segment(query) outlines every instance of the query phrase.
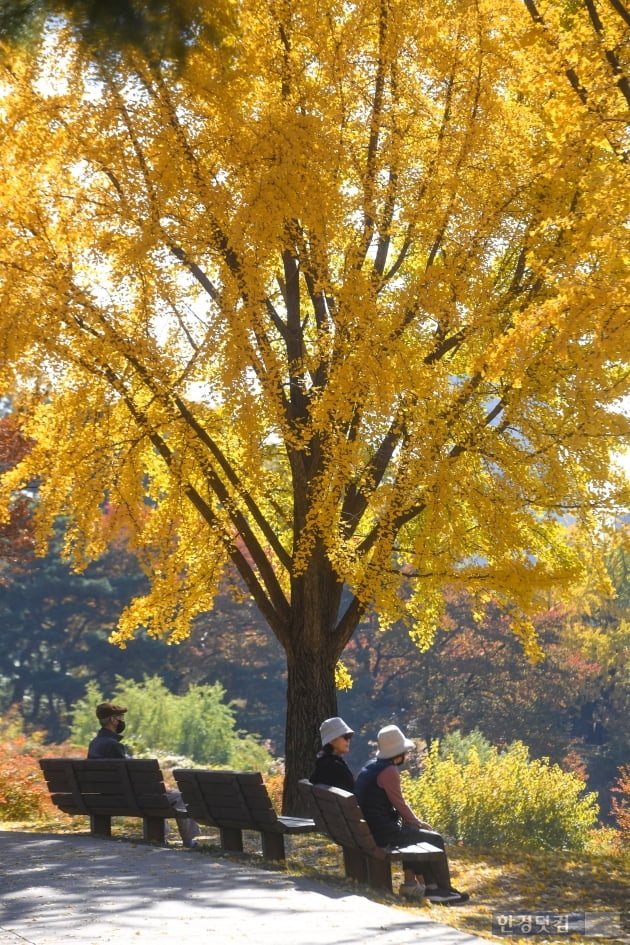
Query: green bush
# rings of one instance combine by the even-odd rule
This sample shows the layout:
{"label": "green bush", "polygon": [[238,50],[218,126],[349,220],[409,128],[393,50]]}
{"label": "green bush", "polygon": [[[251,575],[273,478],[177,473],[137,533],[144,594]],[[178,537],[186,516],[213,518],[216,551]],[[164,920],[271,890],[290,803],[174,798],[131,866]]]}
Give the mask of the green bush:
{"label": "green bush", "polygon": [[73,706],[72,742],[86,746],[99,728],[94,709],[99,702],[111,701],[128,707],[124,742],[136,756],[164,756],[211,767],[225,767],[266,772],[273,767],[273,759],[265,747],[256,741],[255,736],[235,730],[235,715],[231,704],[224,702],[225,691],[221,685],[191,686],[185,695],[176,695],[170,692],[159,677],[146,677],[141,683],[117,676],[115,691],[105,697],[96,684],[88,684],[85,697]]}
{"label": "green bush", "polygon": [[439,744],[435,743],[425,757],[425,769],[419,778],[413,778],[403,772],[404,792],[415,812],[447,837],[474,846],[508,848],[526,851],[545,850],[583,850],[588,843],[599,812],[595,793],[584,794],[584,784],[574,773],[566,772],[546,759],[530,760],[528,748],[520,742],[516,742],[501,753],[493,746],[481,761],[476,747],[472,745],[466,758],[458,760],[453,753],[442,758]]}
{"label": "green bush", "polygon": [[491,759],[493,748],[492,744],[482,733],[479,729],[474,729],[468,735],[464,735],[458,730],[448,733],[439,741],[438,752],[439,758],[444,760],[450,757],[461,764],[466,762],[472,749],[475,748],[479,761],[484,763]]}

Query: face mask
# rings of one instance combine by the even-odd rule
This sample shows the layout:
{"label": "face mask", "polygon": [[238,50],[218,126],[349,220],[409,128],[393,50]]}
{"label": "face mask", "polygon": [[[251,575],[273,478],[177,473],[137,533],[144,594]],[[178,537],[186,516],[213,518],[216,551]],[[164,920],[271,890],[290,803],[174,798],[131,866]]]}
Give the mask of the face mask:
{"label": "face mask", "polygon": [[117,734],[122,734],[125,728],[125,721],[121,720],[117,722],[116,730]]}

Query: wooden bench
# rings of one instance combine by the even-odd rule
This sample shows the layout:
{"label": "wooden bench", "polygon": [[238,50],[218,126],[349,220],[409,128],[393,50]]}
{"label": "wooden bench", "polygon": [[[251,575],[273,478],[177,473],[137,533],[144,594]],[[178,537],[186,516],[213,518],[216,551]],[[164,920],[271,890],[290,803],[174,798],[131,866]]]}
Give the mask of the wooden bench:
{"label": "wooden bench", "polygon": [[284,835],[313,832],[318,828],[312,819],[282,816],[277,815],[260,773],[222,770],[188,769],[174,769],[173,773],[191,817],[202,824],[219,828],[222,848],[227,852],[243,852],[243,830],[257,831],[261,834],[263,856],[271,861],[285,859]]}
{"label": "wooden bench", "polygon": [[96,836],[111,837],[111,817],[142,817],[144,840],[164,843],[165,819],[174,817],[175,813],[166,796],[166,788],[158,761],[154,759],[122,759],[102,760],[59,758],[42,758],[39,763],[47,783],[53,803],[66,814],[89,816],[91,833]]}
{"label": "wooden bench", "polygon": [[354,794],[338,788],[312,784],[307,780],[301,780],[298,784],[300,793],[319,828],[342,847],[346,877],[365,883],[375,888],[392,892],[392,881],[391,862],[401,860],[423,862],[434,860],[444,855],[442,850],[436,846],[424,842],[404,847],[379,847],[375,841]]}

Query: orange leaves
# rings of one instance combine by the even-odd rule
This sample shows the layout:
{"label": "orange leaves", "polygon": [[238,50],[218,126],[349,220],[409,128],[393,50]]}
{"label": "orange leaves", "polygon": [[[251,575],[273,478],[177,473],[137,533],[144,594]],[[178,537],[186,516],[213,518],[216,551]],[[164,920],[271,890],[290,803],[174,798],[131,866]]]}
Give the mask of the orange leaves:
{"label": "orange leaves", "polygon": [[625,846],[630,838],[630,767],[626,765],[619,768],[618,777],[612,790],[613,794],[615,795],[612,799],[612,815],[621,834],[621,842]]}

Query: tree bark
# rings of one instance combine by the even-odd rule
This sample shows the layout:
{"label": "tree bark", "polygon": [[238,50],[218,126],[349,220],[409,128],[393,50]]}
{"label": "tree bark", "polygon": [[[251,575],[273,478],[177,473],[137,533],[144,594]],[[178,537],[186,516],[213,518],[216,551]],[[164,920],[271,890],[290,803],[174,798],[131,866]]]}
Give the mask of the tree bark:
{"label": "tree bark", "polygon": [[337,714],[337,698],[335,682],[335,667],[347,641],[346,635],[339,632],[340,606],[343,587],[328,558],[324,543],[316,541],[311,558],[305,570],[294,577],[291,592],[291,619],[284,643],[287,662],[287,702],[285,732],[285,775],[283,799],[283,812],[290,815],[303,813],[297,787],[298,779],[310,776],[319,744],[319,726],[323,720]]}
{"label": "tree bark", "polygon": [[288,671],[285,746],[286,763],[283,798],[283,813],[289,815],[307,815],[298,793],[298,780],[309,776],[313,768],[316,754],[320,746],[319,735],[319,726],[323,720],[337,714],[337,699],[335,683],[336,656],[314,647],[307,650],[299,645],[291,652],[287,652],[287,667]]}

